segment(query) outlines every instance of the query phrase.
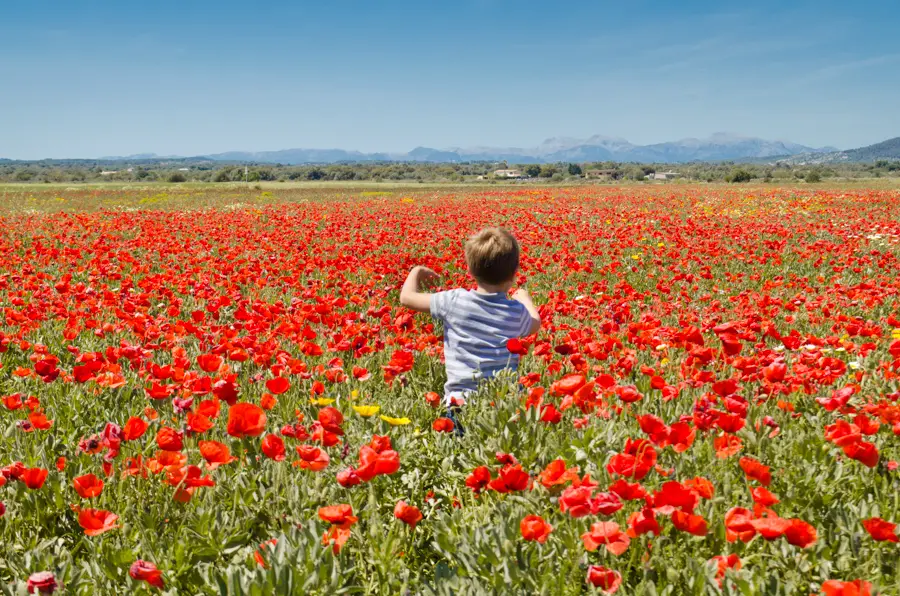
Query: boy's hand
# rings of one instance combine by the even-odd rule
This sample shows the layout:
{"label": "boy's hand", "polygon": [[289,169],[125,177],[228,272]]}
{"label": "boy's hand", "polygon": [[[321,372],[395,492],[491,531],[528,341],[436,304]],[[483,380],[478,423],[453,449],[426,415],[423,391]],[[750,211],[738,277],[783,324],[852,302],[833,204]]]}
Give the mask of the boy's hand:
{"label": "boy's hand", "polygon": [[526,289],[522,288],[518,288],[513,294],[512,297],[513,299],[521,302],[523,298],[530,298],[530,297]]}
{"label": "boy's hand", "polygon": [[418,266],[413,269],[416,273],[418,282],[420,285],[424,285],[437,280],[441,277],[436,271],[424,266]]}
{"label": "boy's hand", "polygon": [[419,291],[422,286],[439,278],[439,276],[436,272],[429,268],[421,266],[417,266],[410,271],[400,293],[400,303],[405,306],[419,312],[430,312],[431,294]]}
{"label": "boy's hand", "polygon": [[541,324],[540,315],[537,309],[533,303],[527,291],[523,288],[520,288],[513,294],[512,299],[521,303],[524,305],[531,319],[531,324],[527,334],[525,335],[532,335],[536,333],[540,330]]}

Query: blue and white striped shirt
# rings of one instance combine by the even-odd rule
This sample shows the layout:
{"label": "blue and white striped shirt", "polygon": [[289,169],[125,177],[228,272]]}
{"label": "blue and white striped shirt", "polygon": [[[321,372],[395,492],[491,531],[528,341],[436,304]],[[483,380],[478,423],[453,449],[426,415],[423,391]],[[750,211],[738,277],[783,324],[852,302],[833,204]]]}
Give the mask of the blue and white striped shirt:
{"label": "blue and white striped shirt", "polygon": [[479,380],[492,378],[496,373],[504,369],[514,369],[518,367],[519,356],[508,351],[507,340],[526,335],[531,328],[531,318],[524,305],[500,293],[484,294],[473,290],[456,289],[432,294],[430,302],[431,316],[444,323],[444,350],[447,381],[445,388],[445,401],[452,397],[462,397],[477,389]]}

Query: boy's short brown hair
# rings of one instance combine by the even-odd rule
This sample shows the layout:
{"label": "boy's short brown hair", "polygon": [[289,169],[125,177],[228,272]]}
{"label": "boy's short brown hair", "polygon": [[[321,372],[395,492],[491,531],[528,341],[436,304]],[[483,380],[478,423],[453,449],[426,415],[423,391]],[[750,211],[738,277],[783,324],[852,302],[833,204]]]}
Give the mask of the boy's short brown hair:
{"label": "boy's short brown hair", "polygon": [[477,281],[493,285],[502,284],[513,279],[519,267],[520,248],[516,239],[509,231],[498,227],[492,227],[482,230],[468,239],[465,245],[465,251],[466,261],[471,274]]}

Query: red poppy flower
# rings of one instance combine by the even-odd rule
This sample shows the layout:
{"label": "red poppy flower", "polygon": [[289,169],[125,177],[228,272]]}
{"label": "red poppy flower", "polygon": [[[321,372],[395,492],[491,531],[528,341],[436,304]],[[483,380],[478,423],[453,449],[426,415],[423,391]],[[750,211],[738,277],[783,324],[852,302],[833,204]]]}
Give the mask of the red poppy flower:
{"label": "red poppy flower", "polygon": [[183,448],[183,433],[168,427],[161,427],[157,433],[156,437],[156,441],[159,448],[165,451],[181,451]]}
{"label": "red poppy flower", "polygon": [[756,480],[766,487],[771,483],[771,475],[769,467],[750,457],[742,457],[740,460],[740,465],[748,479]]}
{"label": "red poppy flower", "polygon": [[465,482],[467,487],[469,487],[473,492],[477,493],[484,489],[491,481],[491,475],[489,469],[485,466],[481,466],[474,469],[471,474],[467,477]]}
{"label": "red poppy flower", "polygon": [[668,438],[668,442],[676,453],[683,453],[692,446],[696,437],[696,430],[689,424],[685,422],[676,422],[669,427]]}
{"label": "red poppy flower", "polygon": [[336,556],[352,534],[350,529],[351,523],[344,524],[334,524],[322,535],[322,544],[326,546],[332,545],[332,551]]}
{"label": "red poppy flower", "polygon": [[418,522],[422,520],[423,517],[421,511],[416,507],[408,504],[404,501],[400,500],[396,505],[394,509],[394,517],[402,521],[414,529]]}
{"label": "red poppy flower", "polygon": [[88,499],[101,495],[104,486],[104,482],[93,474],[88,474],[77,477],[73,479],[73,487],[81,498]]}
{"label": "red poppy flower", "polygon": [[530,476],[518,464],[513,466],[505,466],[499,471],[498,477],[488,483],[488,488],[497,492],[503,493],[521,491],[526,489],[530,482]]}
{"label": "red poppy flower", "polygon": [[862,521],[862,525],[872,538],[876,541],[898,542],[898,536],[896,532],[897,524],[887,521],[877,517],[872,517]]}
{"label": "red poppy flower", "polygon": [[128,441],[136,440],[142,437],[148,428],[148,423],[142,419],[137,417],[130,417],[123,427],[122,430],[122,436],[123,440]]}
{"label": "red poppy flower", "polygon": [[754,502],[759,505],[767,508],[780,502],[778,498],[766,488],[762,487],[758,487],[751,490],[751,496]]}
{"label": "red poppy flower", "polygon": [[545,543],[553,529],[551,525],[546,522],[542,517],[535,515],[528,515],[520,521],[520,531],[523,538],[527,541],[536,541],[541,544]]}
{"label": "red poppy flower", "polygon": [[649,507],[645,507],[641,511],[633,512],[628,519],[628,528],[627,535],[632,538],[645,534],[650,533],[657,535],[661,534],[661,529],[655,515],[653,509]]}
{"label": "red poppy flower", "polygon": [[396,473],[399,469],[400,465],[399,455],[394,451],[390,449],[378,452],[369,445],[365,445],[360,449],[359,460],[359,465],[355,472],[363,481],[367,482],[376,476],[381,474],[388,475]]}
{"label": "red poppy flower", "polygon": [[118,520],[118,516],[108,511],[96,509],[84,509],[79,512],[78,517],[79,524],[83,529],[86,536],[95,536],[119,527],[115,522]]}
{"label": "red poppy flower", "polygon": [[276,461],[283,461],[285,458],[285,446],[283,440],[275,434],[268,434],[263,439],[261,443],[261,449],[266,456]]}
{"label": "red poppy flower", "polygon": [[551,392],[555,395],[572,395],[588,382],[584,375],[578,374],[570,374],[555,382],[551,387]]}
{"label": "red poppy flower", "polygon": [[605,492],[597,495],[590,501],[591,512],[594,514],[600,514],[606,516],[610,516],[623,507],[623,503],[615,493]]}
{"label": "red poppy flower", "polygon": [[349,523],[352,524],[357,522],[358,518],[353,515],[352,506],[348,504],[340,504],[336,505],[332,505],[319,508],[318,515],[322,520],[332,524],[341,525]]}
{"label": "red poppy flower", "polygon": [[859,461],[869,468],[873,468],[877,465],[879,458],[879,453],[877,447],[872,443],[861,441],[844,446],[843,450],[846,456],[852,459]]}
{"label": "red poppy flower", "polygon": [[33,594],[37,592],[44,594],[51,594],[59,587],[53,573],[48,571],[44,571],[31,574],[26,583],[26,590],[28,594]]}
{"label": "red poppy flower", "polygon": [[858,579],[851,581],[828,580],[822,584],[822,593],[826,596],[871,596],[871,591],[872,583]]}
{"label": "red poppy flower", "polygon": [[567,468],[564,460],[558,459],[549,463],[543,471],[538,476],[538,481],[547,489],[566,484],[578,479],[578,467]]}
{"label": "red poppy flower", "polygon": [[432,425],[434,431],[438,432],[449,433],[454,430],[454,424],[452,420],[448,418],[442,417],[435,420]]}
{"label": "red poppy flower", "polygon": [[699,495],[701,498],[708,499],[713,499],[715,492],[715,488],[711,481],[702,477],[695,477],[695,478],[687,480],[683,483],[684,486],[689,488]]}
{"label": "red poppy flower", "polygon": [[618,556],[625,552],[629,546],[630,540],[626,534],[620,531],[618,523],[613,522],[597,522],[591,525],[590,531],[582,534],[582,539],[586,550],[594,552],[602,543],[610,553]]}
{"label": "red poppy flower", "polygon": [[24,470],[19,478],[29,490],[39,490],[44,484],[49,472],[47,469],[39,468],[29,468]]}
{"label": "red poppy flower", "polygon": [[199,441],[198,445],[201,455],[207,463],[208,469],[214,469],[220,465],[231,463],[237,459],[231,456],[229,447],[226,444],[214,441]]}
{"label": "red poppy flower", "polygon": [[753,528],[762,536],[767,540],[773,540],[784,535],[791,525],[791,521],[774,515],[755,519],[750,522]]}
{"label": "red poppy flower", "polygon": [[671,518],[674,526],[680,530],[698,536],[706,536],[708,529],[708,525],[706,521],[703,517],[679,510],[672,511]]}
{"label": "red poppy flower", "polygon": [[155,588],[164,589],[164,582],[162,578],[162,572],[157,568],[155,564],[139,559],[134,562],[129,569],[129,573],[130,577],[137,581],[144,581]]}
{"label": "red poppy flower", "polygon": [[359,484],[363,481],[357,474],[355,469],[351,468],[347,468],[338,473],[336,477],[337,482],[343,487],[348,488]]}
{"label": "red poppy flower", "polygon": [[208,373],[217,372],[225,360],[221,356],[214,354],[202,354],[197,357],[197,362],[202,370]]}
{"label": "red poppy flower", "polygon": [[214,424],[208,417],[202,414],[191,412],[189,412],[186,417],[186,426],[189,431],[197,434],[201,434],[213,428]]}
{"label": "red poppy flower", "polygon": [[344,418],[341,412],[337,409],[331,406],[327,406],[320,409],[317,416],[317,419],[327,431],[340,435],[343,434],[341,427],[344,421]]}
{"label": "red poppy flower", "polygon": [[624,500],[636,500],[643,499],[649,495],[640,483],[629,483],[623,479],[620,479],[609,486],[609,491],[617,495]]}
{"label": "red poppy flower", "polygon": [[726,538],[730,543],[739,540],[743,542],[747,542],[755,536],[756,530],[753,524],[754,518],[752,512],[745,508],[735,507],[726,512],[725,518]]}
{"label": "red poppy flower", "polygon": [[515,338],[508,340],[506,345],[509,352],[515,354],[522,355],[526,355],[528,351],[528,346],[518,338]]}
{"label": "red poppy flower", "polygon": [[11,395],[3,397],[2,400],[5,407],[9,410],[14,411],[19,409],[23,407],[23,402],[21,393],[16,393]]}
{"label": "red poppy flower", "polygon": [[588,569],[587,578],[587,582],[593,586],[600,589],[605,594],[614,594],[619,588],[622,582],[622,578],[620,573],[602,566],[590,565]]}
{"label": "red poppy flower", "polygon": [[668,513],[673,509],[680,509],[685,512],[692,513],[699,500],[698,494],[690,488],[684,486],[680,483],[675,481],[670,481],[663,484],[662,489],[654,493],[653,498],[653,507],[658,510],[668,508]]}
{"label": "red poppy flower", "polygon": [[736,571],[741,569],[741,560],[737,554],[731,554],[729,555],[720,555],[712,557],[709,562],[710,563],[716,566],[716,578],[720,580],[724,577],[728,569],[732,569]]}
{"label": "red poppy flower", "polygon": [[718,459],[725,459],[738,453],[742,448],[742,442],[741,438],[734,435],[727,434],[723,434],[714,439],[713,444]]}
{"label": "red poppy flower", "polygon": [[607,470],[610,474],[614,474],[639,480],[643,479],[655,465],[657,460],[657,453],[653,446],[647,441],[642,439],[638,440],[627,439],[624,452],[616,454],[612,457],[607,465]]}
{"label": "red poppy flower", "polygon": [[324,450],[314,446],[308,445],[301,445],[296,447],[296,450],[301,459],[299,466],[304,469],[308,469],[314,472],[322,471],[329,465],[330,461],[328,454]]}
{"label": "red poppy flower", "polygon": [[258,436],[264,432],[266,423],[266,414],[262,409],[253,404],[242,402],[230,407],[227,428],[227,433],[231,436],[238,438]]}
{"label": "red poppy flower", "polygon": [[817,532],[814,526],[800,519],[791,519],[790,524],[785,531],[784,535],[789,544],[803,548],[806,548],[814,544],[817,540]]}
{"label": "red poppy flower", "polygon": [[574,518],[579,518],[592,514],[592,504],[591,500],[593,492],[593,487],[589,486],[568,487],[560,496],[559,501],[560,512],[567,512]]}
{"label": "red poppy flower", "polygon": [[283,377],[276,377],[267,381],[266,382],[266,387],[272,394],[277,395],[283,394],[289,390],[290,386],[289,380]]}
{"label": "red poppy flower", "polygon": [[641,400],[644,396],[633,386],[621,386],[616,388],[615,393],[624,403],[633,403]]}
{"label": "red poppy flower", "polygon": [[43,412],[35,411],[28,414],[29,421],[33,428],[40,430],[47,430],[51,428],[53,424],[53,420],[49,420]]}

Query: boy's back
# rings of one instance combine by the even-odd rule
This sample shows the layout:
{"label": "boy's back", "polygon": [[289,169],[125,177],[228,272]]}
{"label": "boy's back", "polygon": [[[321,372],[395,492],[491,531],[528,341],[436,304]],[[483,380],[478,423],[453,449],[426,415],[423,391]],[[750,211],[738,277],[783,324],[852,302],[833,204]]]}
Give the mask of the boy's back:
{"label": "boy's back", "polygon": [[464,398],[466,393],[476,390],[479,380],[491,378],[502,369],[518,367],[518,356],[509,352],[506,345],[509,339],[536,334],[540,328],[540,315],[526,291],[520,287],[510,299],[506,296],[513,286],[519,266],[519,246],[512,234],[500,228],[487,228],[470,237],[465,246],[466,262],[471,276],[476,282],[477,290],[458,289],[434,294],[419,291],[422,285],[437,278],[437,273],[425,267],[413,267],[400,291],[400,303],[419,312],[427,312],[444,323],[445,362],[448,380],[445,386],[445,400],[450,406],[455,398]]}
{"label": "boy's back", "polygon": [[503,368],[516,368],[518,364],[518,355],[510,353],[507,347],[508,340],[526,335],[532,326],[532,318],[525,306],[501,293],[486,293],[473,290],[456,289],[432,295],[430,309],[432,316],[444,323],[444,347],[446,371],[448,379],[445,388],[445,397],[460,397],[465,393],[476,389],[479,380],[492,377]]}

